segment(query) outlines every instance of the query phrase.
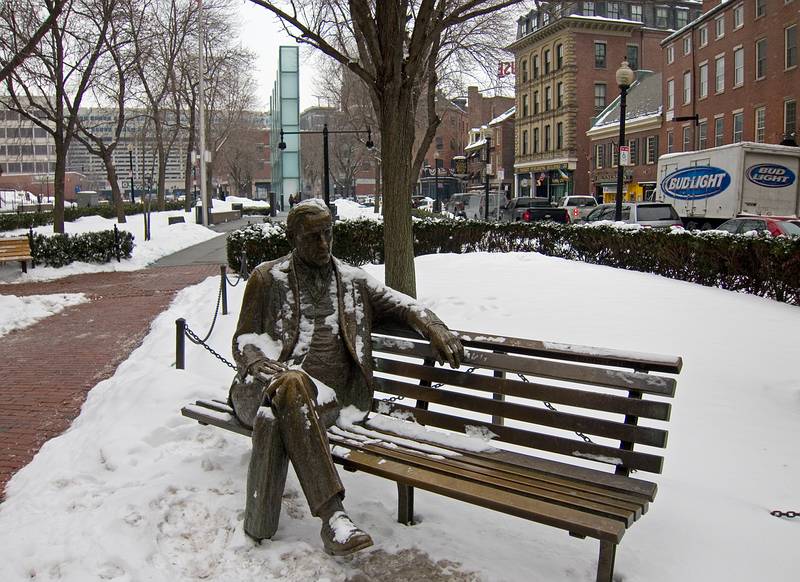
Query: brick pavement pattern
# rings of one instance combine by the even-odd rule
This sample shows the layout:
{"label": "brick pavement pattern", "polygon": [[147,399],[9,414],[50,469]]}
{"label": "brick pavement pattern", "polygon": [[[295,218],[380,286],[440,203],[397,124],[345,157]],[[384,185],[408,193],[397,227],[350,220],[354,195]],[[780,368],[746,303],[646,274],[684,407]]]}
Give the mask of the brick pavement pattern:
{"label": "brick pavement pattern", "polygon": [[0,285],[0,294],[23,296],[62,293],[85,293],[91,301],[70,307],[27,328],[13,331],[0,339],[0,482],[0,502],[3,498],[6,484],[13,474],[28,463],[47,440],[62,433],[77,416],[89,390],[99,382],[113,375],[116,369],[143,340],[153,319],[168,306],[178,291],[219,273],[219,265],[192,265],[177,267],[163,267],[131,272],[96,273],[72,276],[52,282]]}

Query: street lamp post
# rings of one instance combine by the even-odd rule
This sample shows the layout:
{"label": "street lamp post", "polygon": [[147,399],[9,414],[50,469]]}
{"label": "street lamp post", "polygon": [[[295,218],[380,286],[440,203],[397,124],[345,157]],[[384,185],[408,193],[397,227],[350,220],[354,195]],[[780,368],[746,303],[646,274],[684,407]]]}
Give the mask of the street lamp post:
{"label": "street lamp post", "polygon": [[130,180],[130,188],[131,204],[135,203],[134,192],[133,166],[133,153],[132,148],[129,144],[128,150],[129,156]]}
{"label": "street lamp post", "polygon": [[434,158],[435,184],[435,196],[434,207],[433,209],[434,213],[441,213],[441,207],[439,191],[439,171],[438,173],[439,166],[439,162],[440,156],[438,150],[435,150],[434,154]]}
{"label": "street lamp post", "polygon": [[[306,130],[294,131],[288,131],[280,130],[280,141],[277,146],[281,150],[286,150],[286,144],[284,140],[284,135],[313,134],[322,134],[323,138],[323,157],[324,187],[324,203],[331,210],[331,214],[335,216],[335,209],[331,209],[330,198],[329,161],[329,134],[359,134],[366,133],[362,130],[329,130],[326,122],[321,131]],[[368,149],[372,150],[374,146],[371,135],[371,129],[369,126],[366,131],[367,135],[367,140],[365,144]]]}
{"label": "street lamp post", "polygon": [[635,73],[630,67],[627,60],[623,60],[619,68],[616,72],[616,80],[620,90],[620,112],[618,153],[616,194],[615,203],[615,221],[622,221],[622,199],[623,177],[623,167],[621,157],[621,149],[625,142],[626,100],[628,90],[635,78]]}
{"label": "street lamp post", "polygon": [[491,137],[487,135],[486,139],[485,177],[484,187],[485,191],[485,207],[484,218],[487,222],[489,219],[489,179],[490,161],[491,141]]}

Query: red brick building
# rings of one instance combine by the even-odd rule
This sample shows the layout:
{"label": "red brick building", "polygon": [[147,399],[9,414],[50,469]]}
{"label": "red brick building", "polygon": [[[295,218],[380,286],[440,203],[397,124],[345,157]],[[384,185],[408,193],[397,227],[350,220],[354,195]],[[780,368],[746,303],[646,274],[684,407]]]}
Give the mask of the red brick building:
{"label": "red brick building", "polygon": [[800,79],[798,45],[800,34],[800,0],[730,0],[726,2],[703,0],[703,15],[663,40],[663,86],[665,121],[662,131],[662,153],[700,149],[743,141],[779,143],[786,138],[797,140],[798,102]]}
{"label": "red brick building", "polygon": [[590,182],[594,151],[587,133],[595,117],[619,95],[614,74],[622,60],[627,58],[634,69],[660,70],[662,62],[660,42],[670,31],[683,26],[700,13],[698,2],[667,0],[659,3],[623,2],[548,2],[519,19],[517,38],[508,48],[515,56],[516,80],[516,157],[515,168],[518,194],[545,197],[553,200],[567,194],[585,194],[593,191]]}

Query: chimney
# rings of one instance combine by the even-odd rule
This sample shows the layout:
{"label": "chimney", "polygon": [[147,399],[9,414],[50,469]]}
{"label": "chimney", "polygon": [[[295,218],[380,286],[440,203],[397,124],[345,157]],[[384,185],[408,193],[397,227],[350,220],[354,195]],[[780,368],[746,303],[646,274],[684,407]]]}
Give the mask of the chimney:
{"label": "chimney", "polygon": [[468,86],[467,90],[468,96],[468,119],[469,127],[478,127],[481,125],[482,109],[482,97],[480,94],[477,86]]}

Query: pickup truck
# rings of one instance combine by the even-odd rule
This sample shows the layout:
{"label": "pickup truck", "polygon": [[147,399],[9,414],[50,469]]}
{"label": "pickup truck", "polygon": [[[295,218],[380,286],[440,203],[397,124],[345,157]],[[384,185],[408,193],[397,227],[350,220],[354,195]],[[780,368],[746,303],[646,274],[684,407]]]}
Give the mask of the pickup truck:
{"label": "pickup truck", "polygon": [[519,197],[510,199],[503,209],[501,219],[502,222],[516,222],[520,221],[525,222],[544,221],[548,220],[561,223],[569,223],[569,216],[567,208],[555,208],[545,199],[530,197]]}

